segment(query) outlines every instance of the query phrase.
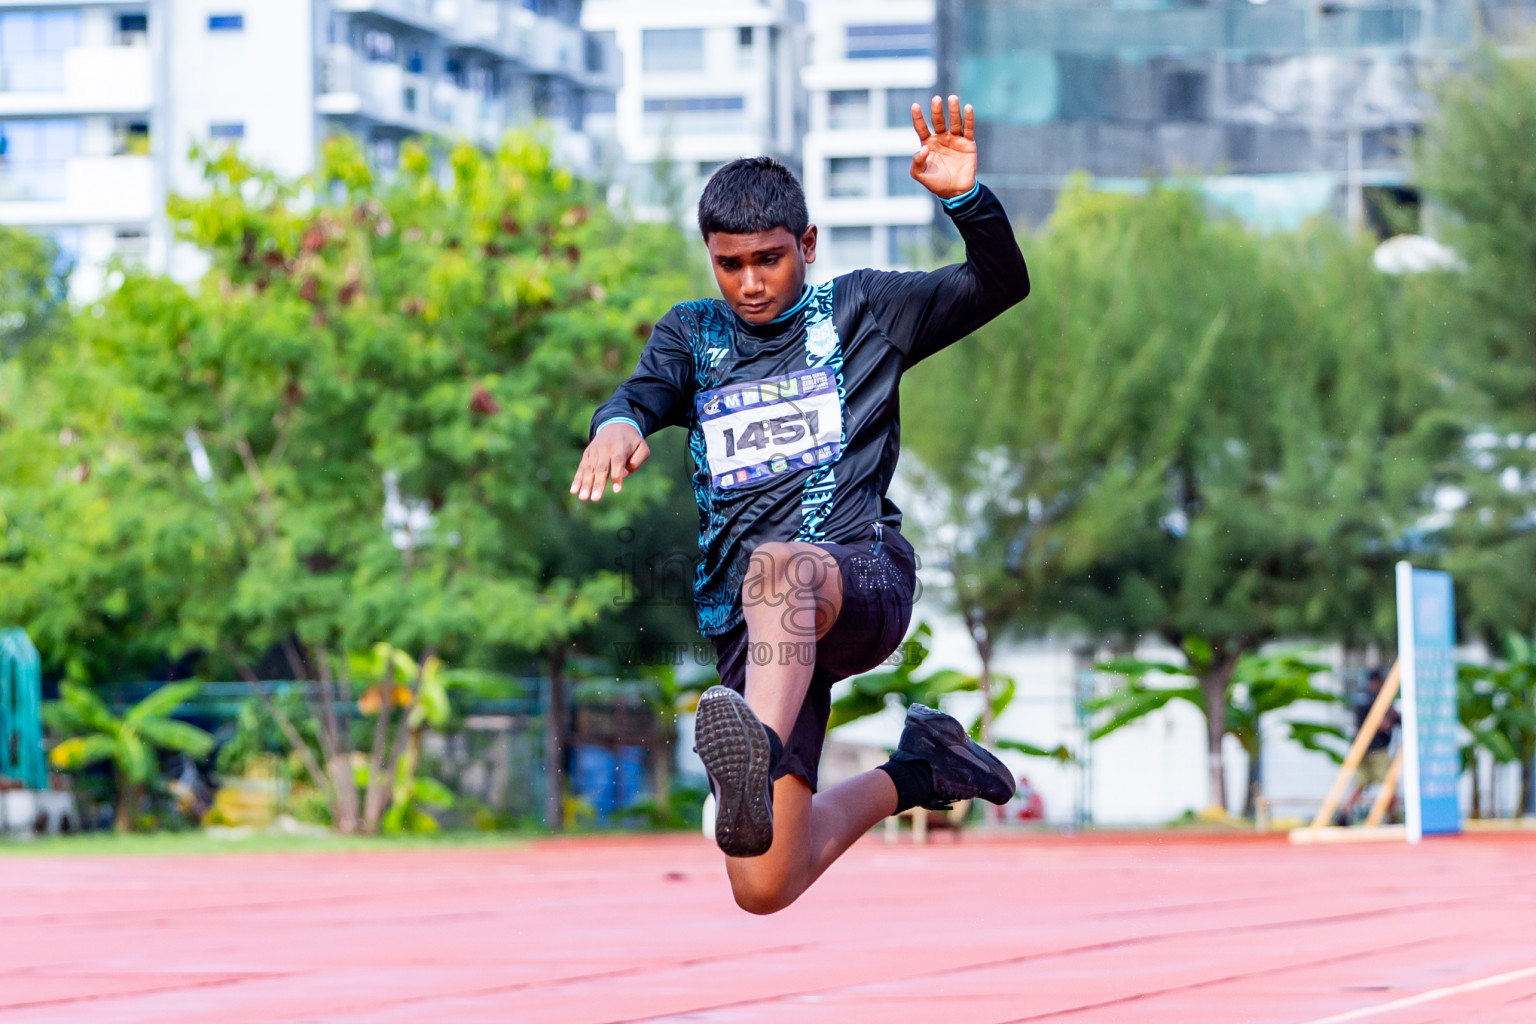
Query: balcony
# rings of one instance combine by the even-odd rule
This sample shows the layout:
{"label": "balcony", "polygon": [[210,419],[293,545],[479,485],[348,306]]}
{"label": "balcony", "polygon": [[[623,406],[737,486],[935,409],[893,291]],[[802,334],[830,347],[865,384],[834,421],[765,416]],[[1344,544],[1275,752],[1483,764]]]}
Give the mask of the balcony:
{"label": "balcony", "polygon": [[537,73],[566,75],[576,77],[583,74],[585,66],[585,36],[580,28],[564,25],[551,18],[538,17],[530,37],[526,60],[531,70]]}
{"label": "balcony", "polygon": [[612,40],[606,40],[599,36],[588,34],[583,40],[584,53],[583,84],[590,89],[607,92],[617,92],[623,85],[623,64],[622,55],[617,46]]}
{"label": "balcony", "polygon": [[499,142],[507,127],[505,101],[499,98],[487,97],[469,90],[457,89],[450,120],[455,131],[476,143],[492,147]]}
{"label": "balcony", "polygon": [[[360,116],[413,129],[425,129],[424,103],[419,96],[417,82],[407,83],[407,76],[400,64],[368,61],[346,46],[334,46],[325,53],[322,74],[322,90],[316,104],[320,113],[339,116]],[[421,76],[408,76],[415,80]]]}
{"label": "balcony", "polygon": [[506,101],[461,87],[449,79],[407,72],[398,64],[371,62],[349,48],[337,45],[326,53],[323,65],[322,91],[316,105],[321,114],[343,117],[358,117],[416,132],[446,132],[487,144],[497,142],[505,129]]}
{"label": "balcony", "polygon": [[58,55],[14,57],[0,61],[0,116],[45,116],[102,113],[135,113],[150,110],[153,100],[150,48],[146,46],[75,47]]}
{"label": "balcony", "polygon": [[367,14],[389,19],[410,27],[422,30],[440,32],[457,22],[459,4],[449,0],[332,0],[331,7],[336,12]]}
{"label": "balcony", "polygon": [[[333,9],[342,12],[371,15],[438,36],[450,47],[471,48],[523,64],[535,74],[558,74],[576,78],[595,73],[589,67],[585,35],[579,27],[568,26],[551,17],[538,15],[519,5],[512,5],[489,0],[333,0]],[[615,53],[601,68],[602,80],[591,86],[616,88],[620,64]]]}
{"label": "balcony", "polygon": [[147,156],[115,156],[111,157],[77,157],[55,164],[0,166],[0,221],[20,226],[103,223],[130,223],[151,221],[157,209],[152,158]]}

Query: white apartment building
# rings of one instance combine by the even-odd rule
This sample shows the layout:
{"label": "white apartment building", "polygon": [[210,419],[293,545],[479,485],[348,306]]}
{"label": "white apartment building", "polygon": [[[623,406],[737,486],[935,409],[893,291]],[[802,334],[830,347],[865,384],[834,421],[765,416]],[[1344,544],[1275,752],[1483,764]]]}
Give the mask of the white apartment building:
{"label": "white apartment building", "polygon": [[580,29],[580,0],[140,0],[136,2],[0,0],[0,221],[52,235],[77,266],[72,287],[78,299],[100,293],[110,259],[146,260],[154,268],[191,273],[197,264],[174,258],[164,211],[167,195],[201,188],[199,170],[187,159],[191,145],[236,144],[250,160],[288,176],[312,170],[321,139],[336,131],[361,137],[378,167],[392,167],[401,139],[423,133],[492,145],[508,127],[546,118],[561,159],[590,174],[600,161],[581,125],[589,95],[617,88],[618,56]]}
{"label": "white apartment building", "polygon": [[910,161],[918,146],[910,115],[911,103],[928,104],[937,83],[935,0],[816,0],[808,7],[809,60],[801,76],[808,99],[810,126],[803,145],[804,185],[813,221],[819,225],[818,260],[810,270],[817,282],[860,267],[904,269],[923,265],[931,255],[935,200],[910,177]]}
{"label": "white apartment building", "polygon": [[613,44],[624,57],[623,82],[610,109],[589,108],[587,123],[592,134],[610,133],[617,140],[624,163],[613,168],[616,200],[628,202],[636,215],[652,220],[676,216],[689,223],[702,184],[718,165],[743,156],[771,154],[798,168],[805,119],[799,72],[803,59],[804,4],[797,0],[586,0],[582,24],[605,45]]}

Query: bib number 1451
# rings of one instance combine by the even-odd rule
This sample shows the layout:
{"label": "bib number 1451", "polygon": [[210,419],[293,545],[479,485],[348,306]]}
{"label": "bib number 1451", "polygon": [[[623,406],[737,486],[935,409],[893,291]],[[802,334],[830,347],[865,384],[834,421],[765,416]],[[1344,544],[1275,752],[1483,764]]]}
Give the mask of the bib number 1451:
{"label": "bib number 1451", "polygon": [[807,410],[801,413],[777,417],[766,421],[758,420],[744,427],[738,440],[734,428],[728,427],[721,429],[727,456],[734,456],[738,449],[747,448],[766,450],[772,447],[779,448],[799,442],[809,434],[814,437],[818,432],[819,416],[816,410]]}
{"label": "bib number 1451", "polygon": [[713,389],[698,395],[696,410],[706,446],[709,472],[714,486],[730,490],[773,475],[829,463],[840,457],[843,425],[841,404],[834,373],[822,367]]}

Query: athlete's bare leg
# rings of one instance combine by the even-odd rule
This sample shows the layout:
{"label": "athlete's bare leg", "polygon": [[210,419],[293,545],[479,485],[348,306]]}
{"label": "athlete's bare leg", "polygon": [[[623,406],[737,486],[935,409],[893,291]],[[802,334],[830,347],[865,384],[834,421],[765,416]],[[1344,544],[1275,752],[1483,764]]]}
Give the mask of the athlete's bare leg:
{"label": "athlete's bare leg", "polygon": [[[842,608],[843,580],[836,559],[817,545],[801,542],[769,542],[755,549],[742,593],[748,638],[752,644],[767,644],[771,658],[747,658],[745,698],[757,717],[786,741],[791,734],[815,668],[815,642],[830,630]],[[780,778],[773,787],[773,844],[762,857],[727,858],[727,870],[738,905],[752,913],[769,914],[789,905],[859,837],[896,810],[896,790],[888,774],[870,771],[814,797],[807,782],[793,775]]]}
{"label": "athlete's bare leg", "polygon": [[767,853],[757,858],[726,858],[727,870],[737,905],[754,914],[772,914],[790,905],[855,841],[896,810],[897,796],[894,784],[885,772],[873,769],[815,796],[806,782],[793,774],[778,779],[774,787],[774,841]]}
{"label": "athlete's bare leg", "polygon": [[757,649],[766,644],[769,658],[746,658],[744,697],[761,722],[787,741],[798,715],[815,668],[815,642],[830,630],[841,610],[843,594],[842,574],[834,556],[815,544],[804,542],[766,542],[753,551],[741,594],[748,641]]}

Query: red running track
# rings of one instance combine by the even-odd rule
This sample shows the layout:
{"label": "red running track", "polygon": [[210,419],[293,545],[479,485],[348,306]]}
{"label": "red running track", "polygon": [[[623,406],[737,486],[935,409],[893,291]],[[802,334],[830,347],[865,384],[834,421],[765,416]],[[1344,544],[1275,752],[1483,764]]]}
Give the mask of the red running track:
{"label": "red running track", "polygon": [[506,848],[152,857],[0,858],[0,1023],[255,1022],[578,1024],[625,1021],[760,1022],[1102,1022],[1407,1024],[1536,1022],[1536,842],[1515,837],[1442,839],[1419,846],[1289,847],[1283,841],[1157,837],[999,838],[892,847],[866,839],[795,906],[773,918],[751,918],[731,904],[718,854],[695,836],[560,840]]}

